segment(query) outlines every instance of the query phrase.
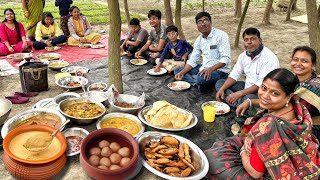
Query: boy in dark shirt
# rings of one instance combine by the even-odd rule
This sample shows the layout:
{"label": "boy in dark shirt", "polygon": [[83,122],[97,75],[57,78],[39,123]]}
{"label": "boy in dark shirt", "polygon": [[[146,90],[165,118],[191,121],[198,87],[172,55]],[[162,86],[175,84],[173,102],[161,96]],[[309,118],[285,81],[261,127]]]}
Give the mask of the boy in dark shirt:
{"label": "boy in dark shirt", "polygon": [[69,37],[70,35],[70,33],[68,29],[68,24],[69,12],[70,6],[73,2],[73,0],[55,0],[55,6],[59,6],[60,21],[60,25],[63,32],[65,36]]}
{"label": "boy in dark shirt", "polygon": [[129,57],[133,56],[138,49],[144,46],[148,39],[149,34],[147,30],[143,28],[141,28],[139,19],[135,18],[133,18],[130,20],[130,24],[129,28],[130,30],[128,33],[128,37],[124,40],[122,40],[121,44],[120,49],[123,53],[125,51],[127,52]]}
{"label": "boy in dark shirt", "polygon": [[[192,52],[193,48],[187,41],[178,39],[178,28],[175,26],[168,26],[166,30],[166,34],[169,41],[166,45],[161,55],[160,60],[158,57],[156,61],[157,66],[155,68],[155,72],[159,72],[160,71],[160,67],[162,66],[170,72],[179,67],[183,67],[184,66],[189,54]],[[167,53],[171,53],[172,55],[172,59],[165,59]]]}

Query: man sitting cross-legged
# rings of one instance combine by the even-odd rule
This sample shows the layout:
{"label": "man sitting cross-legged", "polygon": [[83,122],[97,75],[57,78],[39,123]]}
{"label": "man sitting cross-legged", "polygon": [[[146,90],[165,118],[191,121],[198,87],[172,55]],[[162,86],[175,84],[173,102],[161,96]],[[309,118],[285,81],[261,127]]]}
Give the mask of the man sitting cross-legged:
{"label": "man sitting cross-legged", "polygon": [[[243,33],[244,47],[246,51],[240,54],[237,61],[230,74],[227,80],[222,79],[218,81],[215,86],[217,91],[216,98],[219,102],[223,100],[227,103],[232,107],[236,107],[243,102],[248,99],[257,99],[257,92],[262,82],[264,77],[271,71],[279,67],[279,63],[278,59],[274,53],[262,44],[262,40],[260,37],[260,33],[258,29],[254,28],[247,28]],[[238,80],[242,74],[246,74],[246,82],[238,81]]]}

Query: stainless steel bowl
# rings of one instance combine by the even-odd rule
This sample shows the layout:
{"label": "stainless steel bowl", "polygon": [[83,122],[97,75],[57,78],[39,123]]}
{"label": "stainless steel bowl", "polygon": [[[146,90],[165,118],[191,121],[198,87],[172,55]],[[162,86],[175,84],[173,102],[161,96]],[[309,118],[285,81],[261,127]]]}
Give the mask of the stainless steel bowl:
{"label": "stainless steel bowl", "polygon": [[[86,85],[88,83],[88,79],[84,78],[86,77],[76,76],[66,76],[68,77],[63,77],[59,79],[58,78],[55,82],[58,86],[63,88],[66,89],[73,90],[81,88],[81,87]],[[68,86],[68,83],[72,83],[73,82],[77,82],[81,84],[77,86]]]}
{"label": "stainless steel bowl", "polygon": [[[111,112],[123,112],[132,114],[136,114],[135,115],[144,107],[145,103],[144,101],[142,105],[141,103],[141,106],[132,108],[125,108],[117,106],[109,99],[108,101],[109,101],[111,109]],[[123,102],[121,101],[122,100],[126,103],[128,103],[135,104],[139,98],[140,97],[132,95],[124,94],[119,94],[119,99],[121,99],[119,102]]]}
{"label": "stainless steel bowl", "polygon": [[89,68],[84,67],[80,66],[67,66],[69,67],[65,67],[61,69],[61,72],[64,72],[72,74],[76,74],[76,72],[80,72],[82,74],[88,73],[89,72]]}
{"label": "stainless steel bowl", "polygon": [[12,108],[12,104],[10,100],[9,102],[9,100],[4,98],[0,98],[0,108],[1,106],[0,111],[0,127],[3,123],[4,124],[5,121],[8,117],[10,113]]}
{"label": "stainless steel bowl", "polygon": [[37,109],[33,109],[25,111],[14,116],[5,122],[3,126],[1,131],[1,135],[3,138],[13,129],[21,122],[33,116],[41,114],[52,114],[56,116],[58,121],[59,119],[61,122],[61,124],[66,121],[66,119],[63,115],[59,113],[59,111],[46,108],[35,108]]}
{"label": "stainless steel bowl", "polygon": [[140,126],[140,131],[136,134],[132,136],[137,137],[138,137],[144,132],[145,128],[144,126],[141,122],[138,117],[131,114],[125,113],[110,113],[106,115],[99,119],[99,120],[96,124],[97,129],[102,129],[101,125],[103,121],[108,120],[114,118],[121,117],[129,119],[135,122]]}
{"label": "stainless steel bowl", "polygon": [[[90,133],[88,131],[82,128],[77,127],[73,127],[71,128],[65,129],[62,133],[64,134],[67,140],[68,146],[67,144],[67,148],[66,155],[68,156],[72,156],[76,155],[80,153],[80,148],[82,140]],[[74,138],[75,137],[79,139],[83,139],[77,143],[77,146],[79,146],[79,150],[77,151],[72,152],[72,147],[69,147],[73,144],[70,144],[70,138]]]}
{"label": "stainless steel bowl", "polygon": [[53,98],[53,102],[58,105],[60,102],[66,99],[71,98],[80,97],[80,94],[73,92],[64,92],[66,93],[62,93],[58,95]]}
{"label": "stainless steel bowl", "polygon": [[181,131],[189,129],[195,126],[198,122],[198,118],[191,112],[187,110],[181,108],[177,108],[177,110],[178,110],[185,113],[192,113],[192,117],[193,115],[191,122],[187,127],[183,128],[166,128],[157,126],[149,123],[144,117],[145,114],[151,109],[152,109],[152,105],[148,106],[139,111],[138,116],[139,118],[144,124],[154,128],[166,131]]}
{"label": "stainless steel bowl", "polygon": [[108,106],[109,102],[108,104],[108,96],[105,92],[99,91],[90,91],[88,92],[82,93],[81,92],[80,97],[87,98],[101,102],[104,106]]}
{"label": "stainless steel bowl", "polygon": [[90,86],[88,86],[87,90],[90,91],[106,91],[107,89],[107,84],[105,83],[95,83],[91,84]]}
{"label": "stainless steel bowl", "polygon": [[[105,106],[101,103],[97,101],[91,99],[85,98],[71,98],[63,100],[59,104],[59,110],[62,114],[68,118],[74,123],[80,125],[87,125],[94,122],[94,121],[98,119],[105,114],[106,110]],[[88,118],[80,118],[68,115],[61,110],[73,104],[79,103],[83,103],[85,102],[94,103],[100,107],[104,111],[99,115],[94,117]]]}
{"label": "stainless steel bowl", "polygon": [[[209,163],[207,158],[201,149],[195,144],[189,140],[180,136],[164,133],[157,132],[153,131],[143,133],[140,137],[137,138],[139,145],[140,156],[143,157],[142,160],[142,165],[146,168],[151,172],[158,176],[166,179],[175,180],[187,180],[202,179],[208,173],[209,167]],[[171,136],[179,140],[180,143],[186,143],[190,146],[190,151],[191,159],[196,170],[192,172],[191,176],[185,177],[174,177],[167,174],[165,174],[157,170],[148,164],[144,155],[144,150],[148,143],[151,142],[157,142],[164,136]]]}

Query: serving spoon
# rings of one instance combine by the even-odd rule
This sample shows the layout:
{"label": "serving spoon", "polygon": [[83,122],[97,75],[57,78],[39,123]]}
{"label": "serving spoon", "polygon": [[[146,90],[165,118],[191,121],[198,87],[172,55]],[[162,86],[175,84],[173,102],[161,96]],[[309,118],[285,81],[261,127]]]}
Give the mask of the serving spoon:
{"label": "serving spoon", "polygon": [[52,142],[57,133],[69,122],[70,122],[70,119],[67,119],[63,124],[51,134],[49,133],[44,133],[40,135],[36,135],[29,138],[26,141],[23,145],[28,151],[34,152],[38,152],[42,151],[47,148],[49,147],[49,146]]}

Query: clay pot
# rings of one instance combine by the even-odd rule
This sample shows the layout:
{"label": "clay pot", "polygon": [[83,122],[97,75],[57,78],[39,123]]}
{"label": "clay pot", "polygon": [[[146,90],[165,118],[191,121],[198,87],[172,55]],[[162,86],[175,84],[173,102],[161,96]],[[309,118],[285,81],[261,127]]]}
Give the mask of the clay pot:
{"label": "clay pot", "polygon": [[9,144],[13,137],[14,137],[21,133],[29,131],[42,131],[51,133],[56,130],[52,128],[47,126],[34,125],[30,126],[22,126],[14,129],[7,134],[3,142],[4,152],[3,159],[6,169],[14,176],[19,179],[50,179],[54,177],[64,168],[66,161],[66,155],[65,153],[67,144],[65,136],[59,131],[56,136],[61,143],[61,148],[59,152],[54,156],[47,159],[36,161],[22,159],[16,156],[11,152],[9,148]]}
{"label": "clay pot", "polygon": [[[132,178],[139,172],[141,168],[141,164],[139,160],[139,148],[137,143],[133,136],[126,132],[122,130],[111,128],[100,129],[92,132],[87,136],[86,136],[81,145],[80,158],[80,163],[83,168],[87,174],[91,177],[95,179],[115,179],[119,180]],[[119,143],[121,147],[125,146],[130,149],[130,156],[131,160],[128,165],[116,170],[106,170],[100,169],[90,164],[88,159],[89,155],[89,149],[93,147],[97,147],[100,140],[107,140],[110,142],[115,142]]]}

